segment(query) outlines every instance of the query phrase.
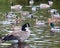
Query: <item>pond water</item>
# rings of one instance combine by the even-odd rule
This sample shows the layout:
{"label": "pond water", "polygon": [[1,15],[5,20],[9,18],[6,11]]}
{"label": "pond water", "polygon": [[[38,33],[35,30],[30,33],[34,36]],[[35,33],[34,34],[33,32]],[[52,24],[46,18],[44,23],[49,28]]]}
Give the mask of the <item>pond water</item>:
{"label": "pond water", "polygon": [[[27,42],[30,46],[32,48],[60,48],[60,32],[57,33],[56,31],[55,33],[50,31],[50,28],[47,23],[45,26],[37,26],[37,28],[34,24],[30,24],[32,25],[31,28],[31,32],[30,37],[26,40],[24,41]],[[3,29],[2,27],[0,30],[1,30],[0,33],[2,33],[2,35],[7,33],[5,29],[5,31],[1,29]],[[9,30],[10,25],[6,26],[6,25],[1,26],[3,25],[0,26],[3,27],[8,30]],[[2,45],[2,47],[0,46],[2,48],[6,48],[5,47],[7,48],[8,46],[8,45],[12,44],[10,43],[11,44],[6,45]],[[28,20],[31,22],[31,21],[34,22],[32,20]],[[10,41],[6,42],[9,43],[9,42]],[[46,19],[47,19],[47,18],[46,17]]]}

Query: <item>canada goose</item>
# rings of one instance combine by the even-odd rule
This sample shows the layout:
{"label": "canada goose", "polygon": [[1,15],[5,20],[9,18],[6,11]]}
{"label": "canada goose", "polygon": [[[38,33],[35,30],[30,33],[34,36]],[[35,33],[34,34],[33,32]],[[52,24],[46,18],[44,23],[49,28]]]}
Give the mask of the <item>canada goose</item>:
{"label": "canada goose", "polygon": [[13,5],[15,6],[11,6],[11,10],[22,10],[22,6],[20,5]]}
{"label": "canada goose", "polygon": [[21,29],[22,30],[16,30],[10,33],[2,39],[6,41],[9,40],[15,40],[16,39],[20,41],[21,42],[22,42],[27,39],[30,35],[30,31],[31,32],[29,29],[30,25],[31,24],[27,23],[23,25]]}
{"label": "canada goose", "polygon": [[56,14],[57,12],[57,10],[55,9],[51,9],[49,12],[52,14]]}
{"label": "canada goose", "polygon": [[40,5],[40,9],[45,9],[50,8],[53,4],[53,2],[52,1],[48,1],[48,4],[43,3],[41,4]]}
{"label": "canada goose", "polygon": [[46,4],[40,4],[40,9],[45,9],[50,8],[50,5]]}

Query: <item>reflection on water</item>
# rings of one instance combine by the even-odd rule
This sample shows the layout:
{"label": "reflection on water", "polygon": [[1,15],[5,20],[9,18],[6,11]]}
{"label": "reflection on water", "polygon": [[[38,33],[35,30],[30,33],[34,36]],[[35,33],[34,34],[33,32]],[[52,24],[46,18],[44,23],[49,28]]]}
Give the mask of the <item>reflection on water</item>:
{"label": "reflection on water", "polygon": [[25,43],[19,43],[13,44],[8,48],[30,48],[29,44],[28,44],[24,42]]}

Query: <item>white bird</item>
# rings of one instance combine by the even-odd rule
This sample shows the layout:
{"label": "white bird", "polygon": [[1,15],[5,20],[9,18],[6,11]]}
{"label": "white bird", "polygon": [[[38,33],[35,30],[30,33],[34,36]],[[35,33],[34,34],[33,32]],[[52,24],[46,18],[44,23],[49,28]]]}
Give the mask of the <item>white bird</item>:
{"label": "white bird", "polygon": [[9,40],[17,39],[21,42],[25,41],[30,35],[31,30],[30,32],[29,27],[30,27],[29,23],[27,23],[23,25],[21,29],[22,30],[16,30],[8,34],[8,36],[4,37],[3,40],[8,40],[11,39]]}
{"label": "white bird", "polygon": [[13,5],[15,6],[11,6],[11,10],[22,10],[22,6],[20,5]]}

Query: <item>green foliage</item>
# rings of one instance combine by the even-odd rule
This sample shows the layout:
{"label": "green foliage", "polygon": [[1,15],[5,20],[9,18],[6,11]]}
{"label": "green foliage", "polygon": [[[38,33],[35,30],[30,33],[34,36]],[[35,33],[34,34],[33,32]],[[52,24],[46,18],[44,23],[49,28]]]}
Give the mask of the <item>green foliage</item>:
{"label": "green foliage", "polygon": [[8,12],[6,11],[10,10],[10,6],[8,1],[6,0],[0,0],[0,12]]}
{"label": "green foliage", "polygon": [[28,0],[21,0],[23,1],[20,0],[16,1],[18,0],[14,0],[18,3],[16,4],[27,5],[28,5]]}

